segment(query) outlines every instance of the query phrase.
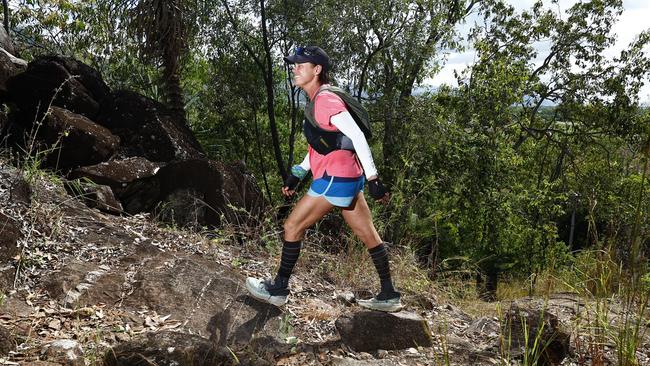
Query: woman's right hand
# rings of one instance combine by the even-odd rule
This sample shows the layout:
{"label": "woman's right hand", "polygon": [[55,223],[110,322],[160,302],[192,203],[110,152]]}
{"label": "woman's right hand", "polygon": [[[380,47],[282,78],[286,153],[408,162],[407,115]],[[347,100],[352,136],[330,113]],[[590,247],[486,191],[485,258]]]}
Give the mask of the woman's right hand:
{"label": "woman's right hand", "polygon": [[296,188],[300,181],[300,178],[297,177],[292,174],[290,174],[285,180],[284,185],[282,188],[282,194],[288,197],[292,196],[295,192],[295,188]]}

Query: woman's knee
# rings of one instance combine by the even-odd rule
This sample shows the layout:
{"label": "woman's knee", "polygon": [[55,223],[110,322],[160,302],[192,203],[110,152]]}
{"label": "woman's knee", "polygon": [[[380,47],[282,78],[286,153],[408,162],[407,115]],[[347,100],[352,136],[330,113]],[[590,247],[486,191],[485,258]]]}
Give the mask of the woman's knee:
{"label": "woman's knee", "polygon": [[300,224],[300,222],[296,220],[292,220],[290,216],[284,223],[284,225],[283,225],[285,237],[290,237],[292,238],[301,237],[304,230]]}

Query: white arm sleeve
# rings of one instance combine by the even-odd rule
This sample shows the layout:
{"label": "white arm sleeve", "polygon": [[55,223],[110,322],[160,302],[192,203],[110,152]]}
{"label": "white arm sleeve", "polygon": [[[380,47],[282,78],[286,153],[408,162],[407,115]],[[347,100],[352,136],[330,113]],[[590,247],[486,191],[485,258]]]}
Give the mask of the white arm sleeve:
{"label": "white arm sleeve", "polygon": [[299,165],[300,167],[306,171],[309,171],[310,169],[309,153],[307,153],[304,159]]}
{"label": "white arm sleeve", "polygon": [[344,111],[330,118],[331,123],[335,126],[352,141],[355,151],[363,167],[367,179],[378,174],[372,156],[371,151],[364,134],[348,111]]}

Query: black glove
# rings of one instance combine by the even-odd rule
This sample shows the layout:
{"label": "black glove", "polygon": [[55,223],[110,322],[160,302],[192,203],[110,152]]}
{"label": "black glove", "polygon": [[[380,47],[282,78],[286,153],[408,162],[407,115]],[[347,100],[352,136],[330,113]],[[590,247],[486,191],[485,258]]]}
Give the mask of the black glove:
{"label": "black glove", "polygon": [[383,185],[379,179],[380,178],[377,178],[372,180],[368,181],[369,194],[373,199],[378,200],[382,199],[388,192],[388,191]]}
{"label": "black glove", "polygon": [[296,186],[299,184],[300,180],[301,179],[297,177],[292,174],[291,174],[285,179],[284,186],[286,187],[290,190],[295,190]]}

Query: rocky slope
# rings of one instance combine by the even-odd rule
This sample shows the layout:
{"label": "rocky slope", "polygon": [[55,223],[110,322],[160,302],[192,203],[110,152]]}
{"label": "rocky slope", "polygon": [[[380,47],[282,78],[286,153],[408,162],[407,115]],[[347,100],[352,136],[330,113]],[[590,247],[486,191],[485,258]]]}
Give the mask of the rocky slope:
{"label": "rocky slope", "polygon": [[[221,364],[282,365],[415,365],[454,364],[498,365],[510,357],[515,363],[526,343],[523,336],[517,335],[520,316],[527,315],[529,328],[539,328],[533,320],[545,318],[545,335],[551,339],[545,359],[550,364],[589,364],[577,362],[590,354],[584,349],[577,349],[576,335],[562,331],[590,307],[570,293],[549,298],[544,317],[538,312],[544,305],[542,299],[521,299],[515,305],[502,303],[502,308],[513,310],[511,345],[504,349],[504,321],[494,317],[472,317],[456,306],[436,302],[433,295],[405,292],[406,311],[393,315],[364,311],[354,304],[354,296],[369,295],[371,288],[340,288],[323,278],[319,263],[339,260],[336,256],[308,248],[292,284],[293,293],[288,304],[280,309],[256,301],[248,297],[242,286],[246,275],[265,276],[274,268],[276,258],[251,237],[244,245],[233,237],[215,237],[159,226],[146,215],[116,216],[86,206],[80,198],[69,195],[58,178],[52,175],[38,175],[30,182],[25,182],[22,173],[4,162],[0,166],[0,241],[3,245],[2,280],[5,297],[0,308],[0,351],[3,364],[92,364],[135,365],[148,360],[160,365],[217,365]],[[415,332],[423,332],[431,341],[429,345],[417,344]],[[614,345],[610,345],[606,358],[614,360]],[[639,359],[647,363],[647,354],[639,353]],[[642,350],[649,350],[647,340]]]}

